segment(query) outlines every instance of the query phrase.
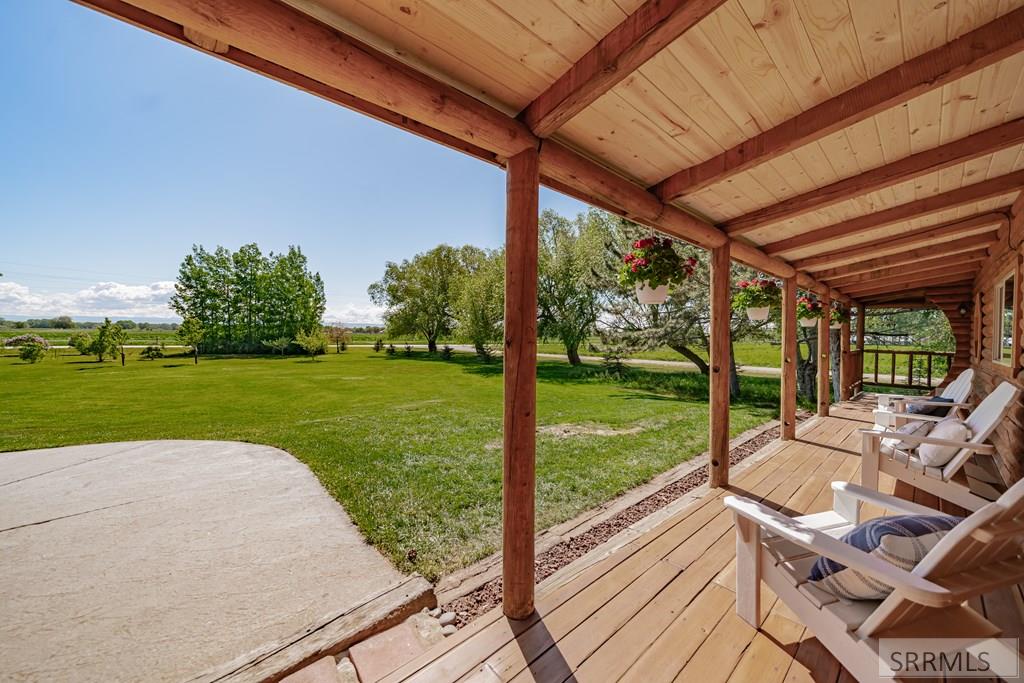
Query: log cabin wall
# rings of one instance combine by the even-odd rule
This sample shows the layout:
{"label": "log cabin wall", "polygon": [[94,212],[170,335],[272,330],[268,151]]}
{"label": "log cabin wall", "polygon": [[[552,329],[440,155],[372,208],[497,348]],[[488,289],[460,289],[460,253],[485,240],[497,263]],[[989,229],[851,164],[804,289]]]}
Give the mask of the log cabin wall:
{"label": "log cabin wall", "polygon": [[[970,364],[975,370],[973,400],[977,403],[1003,381],[1010,381],[1024,389],[1021,342],[1024,317],[1021,313],[1021,285],[1023,249],[1021,245],[1024,221],[1013,222],[1010,229],[1000,231],[1000,240],[990,248],[990,258],[975,280],[970,302],[973,310],[964,317],[955,310],[945,312],[952,322],[956,318],[970,319],[971,323],[970,342],[963,347],[970,356]],[[991,439],[998,452],[996,459],[1005,482],[1010,484],[1024,477],[1024,400],[1019,399],[1003,424],[997,428]],[[998,299],[1000,287],[1006,277],[1014,275],[1012,350],[1010,362],[997,362],[999,327],[999,318],[1002,308]],[[957,339],[957,361],[959,361],[961,344]]]}

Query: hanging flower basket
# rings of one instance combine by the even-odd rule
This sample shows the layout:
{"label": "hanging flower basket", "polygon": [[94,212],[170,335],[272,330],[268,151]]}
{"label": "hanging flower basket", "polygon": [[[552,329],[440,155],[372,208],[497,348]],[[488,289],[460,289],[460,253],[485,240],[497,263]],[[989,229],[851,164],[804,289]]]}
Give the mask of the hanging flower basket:
{"label": "hanging flower basket", "polygon": [[817,324],[818,320],[824,317],[825,313],[824,307],[818,298],[808,293],[805,293],[797,297],[796,314],[800,325],[804,327],[813,327]]}
{"label": "hanging flower basket", "polygon": [[735,311],[745,310],[748,317],[751,321],[764,321],[769,319],[771,306],[778,306],[781,301],[782,290],[778,281],[767,278],[757,278],[747,281],[738,282],[739,291],[733,296],[732,305]]}
{"label": "hanging flower basket", "polygon": [[842,325],[849,322],[851,318],[849,309],[838,303],[833,302],[830,314],[830,329],[841,329]]}
{"label": "hanging flower basket", "polygon": [[660,239],[652,237],[635,241],[631,251],[625,254],[619,276],[620,284],[625,287],[632,285],[636,292],[638,301],[643,304],[661,304],[667,299],[670,287],[680,285],[693,274],[697,261],[694,257],[684,258],[675,251],[671,238]]}

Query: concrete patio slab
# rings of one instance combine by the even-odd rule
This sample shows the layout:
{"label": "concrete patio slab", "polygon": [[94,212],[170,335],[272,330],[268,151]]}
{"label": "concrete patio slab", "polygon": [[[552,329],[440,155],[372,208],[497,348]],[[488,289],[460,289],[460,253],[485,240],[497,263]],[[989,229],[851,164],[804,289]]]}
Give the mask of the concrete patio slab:
{"label": "concrete patio slab", "polygon": [[280,449],[243,443],[198,441],[154,441],[81,446],[0,454],[0,679],[31,681],[192,681],[233,679],[234,666],[296,641],[296,635],[322,631],[323,624],[408,580],[365,542],[346,514],[302,463]]}

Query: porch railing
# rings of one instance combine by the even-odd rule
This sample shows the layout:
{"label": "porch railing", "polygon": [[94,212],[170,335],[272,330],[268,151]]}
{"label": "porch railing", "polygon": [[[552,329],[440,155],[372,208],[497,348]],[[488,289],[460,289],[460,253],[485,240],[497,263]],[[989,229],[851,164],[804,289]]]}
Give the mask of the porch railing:
{"label": "porch railing", "polygon": [[860,360],[862,366],[861,373],[863,384],[914,389],[920,388],[931,389],[938,385],[947,374],[953,361],[954,353],[922,350],[865,349]]}

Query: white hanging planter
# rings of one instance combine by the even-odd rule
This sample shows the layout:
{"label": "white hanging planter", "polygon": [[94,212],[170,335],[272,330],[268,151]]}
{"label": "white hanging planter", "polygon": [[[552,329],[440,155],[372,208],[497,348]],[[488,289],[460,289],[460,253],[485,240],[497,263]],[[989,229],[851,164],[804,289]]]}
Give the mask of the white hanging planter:
{"label": "white hanging planter", "polygon": [[802,327],[810,328],[816,326],[818,319],[816,318],[800,318],[799,322]]}
{"label": "white hanging planter", "polygon": [[768,320],[770,312],[770,308],[768,305],[763,307],[748,307],[746,311],[748,318],[752,321],[764,321]]}
{"label": "white hanging planter", "polygon": [[654,288],[648,287],[646,282],[638,282],[634,285],[639,304],[659,304],[664,303],[667,299],[669,291],[668,285],[662,285]]}
{"label": "white hanging planter", "polygon": [[830,324],[830,329],[841,329],[842,327],[842,323],[836,323],[834,322]]}

